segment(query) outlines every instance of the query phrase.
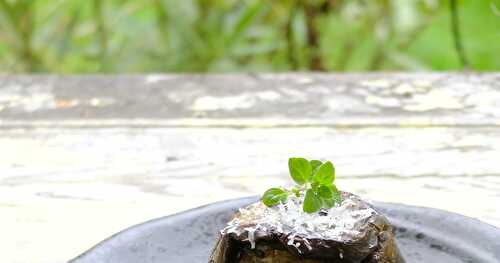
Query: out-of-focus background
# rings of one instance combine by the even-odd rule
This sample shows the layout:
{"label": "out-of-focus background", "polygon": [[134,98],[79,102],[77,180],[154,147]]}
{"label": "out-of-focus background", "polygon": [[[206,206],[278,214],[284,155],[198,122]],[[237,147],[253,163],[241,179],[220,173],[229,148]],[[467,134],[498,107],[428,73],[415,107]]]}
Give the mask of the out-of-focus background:
{"label": "out-of-focus background", "polygon": [[[376,0],[287,0],[279,1],[257,0],[111,0],[107,1],[97,0],[80,1],[62,0],[0,0],[0,72],[110,73],[149,72],[293,71],[297,70],[360,71],[389,70],[393,71],[438,70],[453,70],[465,67],[480,71],[500,70],[500,0]],[[458,35],[464,59],[458,55],[452,27],[452,2],[456,4]]]}

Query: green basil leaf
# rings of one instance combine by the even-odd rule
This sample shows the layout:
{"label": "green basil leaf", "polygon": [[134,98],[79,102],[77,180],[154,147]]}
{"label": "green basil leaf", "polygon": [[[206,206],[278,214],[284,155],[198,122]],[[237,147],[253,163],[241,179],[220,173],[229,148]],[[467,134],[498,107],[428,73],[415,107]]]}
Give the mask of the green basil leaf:
{"label": "green basil leaf", "polygon": [[330,187],[330,190],[331,188],[333,194],[332,199],[335,205],[336,204],[341,205],[342,201],[342,197],[341,193],[333,183]]}
{"label": "green basil leaf", "polygon": [[312,182],[311,185],[311,189],[316,193],[318,191],[318,187],[320,186],[318,182]]}
{"label": "green basil leaf", "polygon": [[328,161],[320,166],[317,170],[313,176],[313,181],[318,183],[322,185],[331,185],[333,182],[335,178],[335,169],[332,163]]}
{"label": "green basil leaf", "polygon": [[297,184],[302,185],[309,181],[311,177],[312,171],[311,165],[306,159],[302,158],[290,158],[288,163],[289,167],[290,174],[292,178]]}
{"label": "green basil leaf", "polygon": [[264,194],[262,198],[262,202],[267,206],[273,206],[281,202],[283,202],[283,203],[287,201],[288,195],[289,193],[279,188],[269,188]]}
{"label": "green basil leaf", "polygon": [[322,204],[320,198],[315,194],[313,190],[309,189],[306,193],[303,205],[303,208],[304,212],[308,213],[312,213],[316,212],[320,210]]}
{"label": "green basil leaf", "polygon": [[312,169],[312,173],[314,174],[317,170],[323,163],[321,161],[317,160],[311,160],[310,162]]}
{"label": "green basil leaf", "polygon": [[331,208],[335,205],[335,201],[332,199],[321,199],[322,201],[323,207],[330,208]]}
{"label": "green basil leaf", "polygon": [[319,187],[317,192],[320,198],[321,197],[323,199],[332,199],[333,197],[333,192],[331,188],[323,185]]}

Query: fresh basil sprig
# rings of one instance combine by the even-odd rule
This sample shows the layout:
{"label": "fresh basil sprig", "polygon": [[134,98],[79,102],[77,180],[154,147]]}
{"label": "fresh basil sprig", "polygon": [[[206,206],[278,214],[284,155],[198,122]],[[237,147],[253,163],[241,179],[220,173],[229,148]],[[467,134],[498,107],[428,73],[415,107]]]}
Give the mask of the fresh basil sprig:
{"label": "fresh basil sprig", "polygon": [[309,161],[303,158],[290,158],[288,162],[290,176],[297,185],[290,190],[281,188],[271,188],[264,193],[262,200],[265,205],[270,207],[287,201],[289,195],[293,194],[300,198],[302,192],[305,192],[303,206],[303,211],[307,213],[313,213],[318,211],[322,208],[330,208],[342,202],[341,193],[334,184],[335,178],[335,168],[330,161],[324,163],[318,160],[313,160]]}

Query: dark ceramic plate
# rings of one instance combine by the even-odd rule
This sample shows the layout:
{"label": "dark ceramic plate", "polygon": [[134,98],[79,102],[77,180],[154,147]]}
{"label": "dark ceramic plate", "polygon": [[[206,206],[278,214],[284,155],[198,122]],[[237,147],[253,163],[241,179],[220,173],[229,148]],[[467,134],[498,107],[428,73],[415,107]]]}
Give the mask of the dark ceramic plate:
{"label": "dark ceramic plate", "polygon": [[[257,200],[252,197],[216,203],[174,215],[153,220],[127,229],[107,239],[70,262],[72,263],[206,263],[219,231],[237,209]],[[459,215],[434,209],[384,203],[375,203],[376,209],[386,215],[395,227],[399,246],[406,258],[408,263],[426,262],[447,263],[462,262],[487,263],[500,263],[500,229],[494,227],[476,220]]]}

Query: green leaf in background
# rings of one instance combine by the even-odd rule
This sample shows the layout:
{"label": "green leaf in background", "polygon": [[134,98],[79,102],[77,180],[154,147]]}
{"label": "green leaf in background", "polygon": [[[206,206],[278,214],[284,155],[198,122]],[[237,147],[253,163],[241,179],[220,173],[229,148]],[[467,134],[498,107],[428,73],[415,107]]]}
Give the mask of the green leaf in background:
{"label": "green leaf in background", "polygon": [[321,199],[315,194],[313,190],[309,189],[306,193],[303,205],[303,208],[304,212],[309,213],[313,213],[319,211],[320,207],[321,209],[322,202],[321,204]]}
{"label": "green leaf in background", "polygon": [[226,46],[230,46],[237,40],[241,39],[241,35],[247,30],[251,28],[251,25],[254,19],[257,15],[263,8],[267,6],[264,2],[260,1],[255,1],[245,9],[243,13],[239,16],[235,25],[230,35],[228,35],[225,42]]}
{"label": "green leaf in background", "polygon": [[281,202],[283,203],[287,201],[288,196],[288,192],[285,191],[279,188],[271,188],[265,192],[262,198],[263,203],[267,206],[272,206],[276,205]]}
{"label": "green leaf in background", "polygon": [[315,174],[313,176],[313,181],[318,183],[322,185],[328,185],[332,184],[335,178],[335,169],[333,165],[330,161],[328,161],[320,166],[317,170]]}
{"label": "green leaf in background", "polygon": [[292,178],[297,184],[302,185],[309,181],[311,177],[312,172],[312,168],[311,165],[306,159],[302,158],[290,158],[288,163],[289,169],[290,174]]}
{"label": "green leaf in background", "polygon": [[322,164],[322,162],[318,160],[311,160],[310,163],[312,168],[312,172],[315,173],[317,170]]}

